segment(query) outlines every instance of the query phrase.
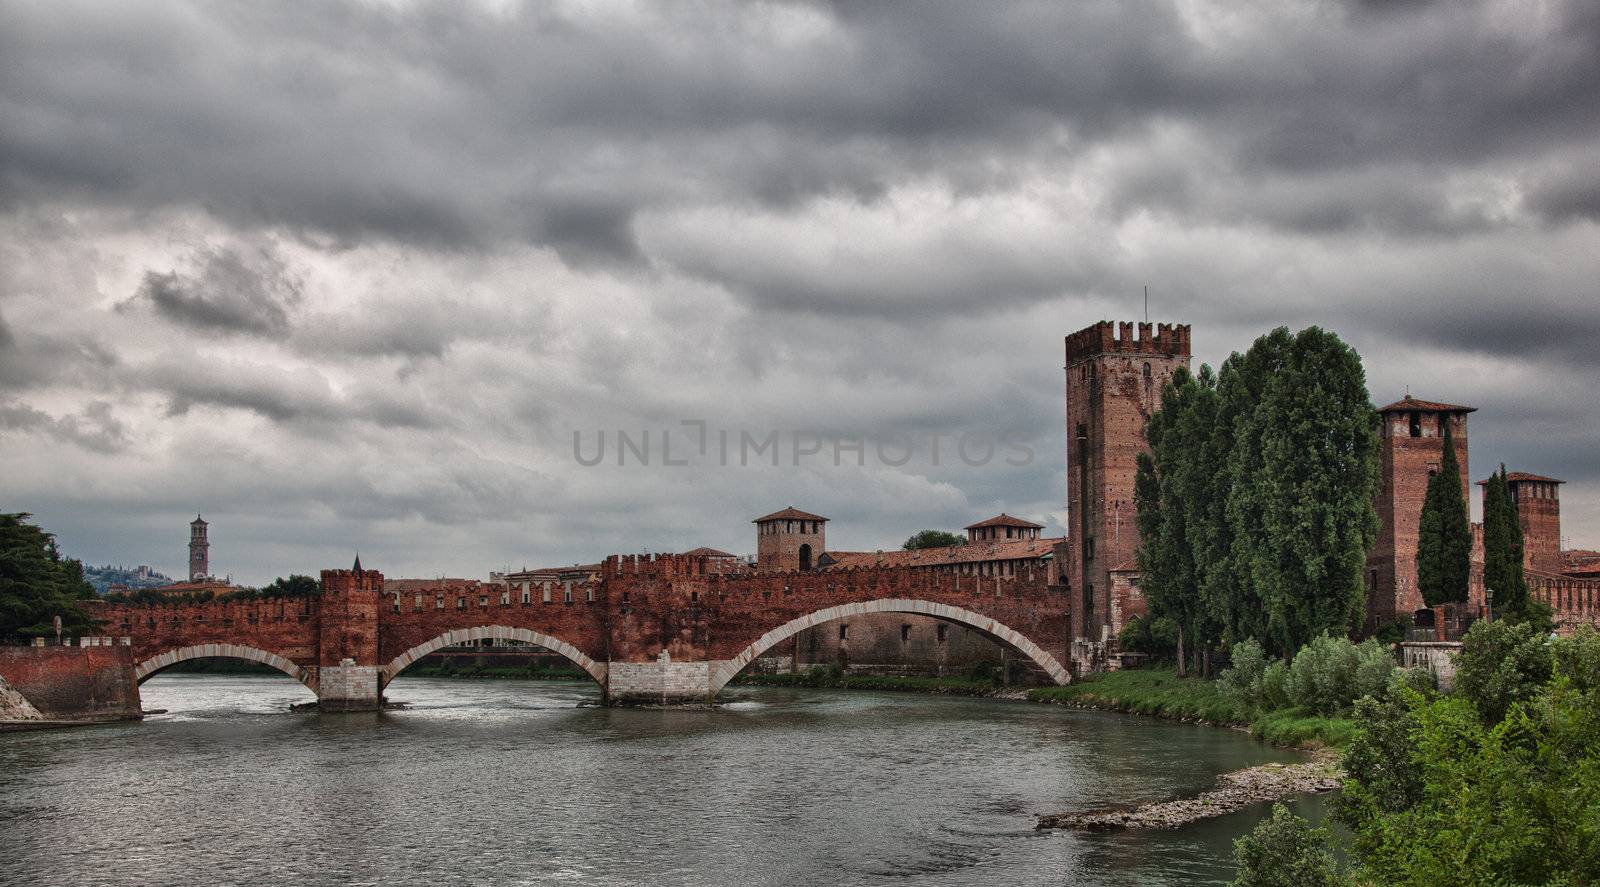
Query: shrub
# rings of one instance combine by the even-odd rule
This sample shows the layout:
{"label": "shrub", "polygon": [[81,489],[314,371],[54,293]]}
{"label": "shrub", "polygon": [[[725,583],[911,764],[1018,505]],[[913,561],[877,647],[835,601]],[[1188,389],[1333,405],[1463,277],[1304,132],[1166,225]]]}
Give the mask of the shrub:
{"label": "shrub", "polygon": [[1265,670],[1262,677],[1260,696],[1260,702],[1263,708],[1270,710],[1286,708],[1291,705],[1289,686],[1289,667],[1283,661],[1273,661]]}
{"label": "shrub", "polygon": [[1234,857],[1240,869],[1232,887],[1332,887],[1345,883],[1327,846],[1328,832],[1321,828],[1312,828],[1306,820],[1294,814],[1281,804],[1276,804],[1270,817],[1259,824],[1250,834],[1234,841]]}
{"label": "shrub", "polygon": [[1344,713],[1359,698],[1384,692],[1395,669],[1391,654],[1383,644],[1371,639],[1357,645],[1344,638],[1324,634],[1315,639],[1296,655],[1289,670],[1288,693],[1291,703],[1325,715]]}
{"label": "shrub", "polygon": [[1262,646],[1255,639],[1247,639],[1234,645],[1231,654],[1231,666],[1223,671],[1219,677],[1220,684],[1241,711],[1248,712],[1261,706],[1263,677],[1267,667],[1267,662]]}
{"label": "shrub", "polygon": [[1455,690],[1475,707],[1485,725],[1499,723],[1513,704],[1531,698],[1550,679],[1554,664],[1552,649],[1546,637],[1528,623],[1514,624],[1503,621],[1477,621],[1466,633],[1457,663]]}

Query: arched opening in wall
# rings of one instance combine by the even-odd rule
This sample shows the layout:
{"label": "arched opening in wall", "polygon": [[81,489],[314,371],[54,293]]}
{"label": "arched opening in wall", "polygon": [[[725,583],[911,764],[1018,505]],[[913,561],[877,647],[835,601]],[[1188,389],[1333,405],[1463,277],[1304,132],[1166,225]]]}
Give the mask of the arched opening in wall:
{"label": "arched opening in wall", "polygon": [[287,707],[316,702],[316,682],[314,672],[279,654],[249,646],[229,644],[207,644],[174,649],[143,660],[135,666],[135,677],[140,686],[141,705],[146,711],[201,716],[206,712],[283,712]]}
{"label": "arched opening in wall", "polygon": [[[508,694],[539,697],[544,705],[552,693],[573,705],[598,699],[605,682],[607,667],[564,640],[527,629],[490,625],[452,630],[422,642],[397,655],[380,668],[379,683],[391,699],[398,699],[416,707],[443,705],[459,706],[463,698],[485,701],[504,699]],[[391,686],[395,679],[405,677],[399,685]]]}
{"label": "arched opening in wall", "polygon": [[1066,684],[1070,679],[1063,662],[1021,633],[981,614],[953,606],[914,599],[884,599],[823,609],[771,629],[713,672],[712,687],[714,694],[743,673],[749,682],[826,686],[838,685],[846,675],[937,677],[966,681],[990,682],[995,685]]}
{"label": "arched opening in wall", "polygon": [[802,544],[799,549],[799,569],[802,571],[810,571],[812,568],[812,548],[810,544]]}

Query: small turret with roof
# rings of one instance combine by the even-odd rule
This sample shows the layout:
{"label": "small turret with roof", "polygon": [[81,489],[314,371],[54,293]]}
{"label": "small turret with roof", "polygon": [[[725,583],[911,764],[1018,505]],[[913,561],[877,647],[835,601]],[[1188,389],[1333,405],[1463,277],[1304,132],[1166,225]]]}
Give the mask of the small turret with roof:
{"label": "small turret with roof", "polygon": [[828,518],[789,507],[753,520],[757,527],[757,570],[763,572],[811,571],[815,567],[817,560],[825,550],[825,528]]}

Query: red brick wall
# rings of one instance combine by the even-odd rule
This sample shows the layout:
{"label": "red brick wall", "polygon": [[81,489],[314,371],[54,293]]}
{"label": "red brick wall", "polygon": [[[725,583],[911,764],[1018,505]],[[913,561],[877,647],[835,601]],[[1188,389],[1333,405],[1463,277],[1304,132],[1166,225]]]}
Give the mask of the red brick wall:
{"label": "red brick wall", "polygon": [[135,678],[132,648],[119,644],[111,646],[77,647],[0,647],[0,675],[47,718],[66,720],[137,717],[140,713],[140,702]]}
{"label": "red brick wall", "polygon": [[171,650],[208,643],[232,643],[256,647],[282,656],[302,666],[318,665],[319,617],[324,598],[282,598],[253,600],[223,599],[200,603],[113,604],[101,601],[86,603],[90,616],[101,621],[100,634],[131,638],[135,664]]}

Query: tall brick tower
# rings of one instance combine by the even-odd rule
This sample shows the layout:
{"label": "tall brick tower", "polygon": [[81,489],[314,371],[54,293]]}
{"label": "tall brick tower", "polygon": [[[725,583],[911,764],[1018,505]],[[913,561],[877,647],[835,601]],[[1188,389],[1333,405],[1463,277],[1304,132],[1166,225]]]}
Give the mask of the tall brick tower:
{"label": "tall brick tower", "polygon": [[1416,568],[1419,524],[1429,478],[1437,472],[1442,461],[1444,428],[1448,422],[1459,466],[1465,507],[1469,487],[1467,414],[1477,408],[1415,399],[1410,396],[1379,409],[1381,424],[1380,437],[1381,485],[1375,505],[1380,519],[1379,535],[1367,561],[1366,585],[1368,594],[1366,624],[1368,632],[1424,606],[1417,584]]}
{"label": "tall brick tower", "polygon": [[1521,472],[1512,472],[1506,475],[1512,499],[1515,503],[1524,537],[1524,566],[1527,570],[1549,573],[1561,573],[1563,567],[1560,539],[1560,513],[1559,486],[1563,481],[1548,477]]}
{"label": "tall brick tower", "polygon": [[319,705],[322,710],[369,710],[380,705],[378,630],[380,599],[385,579],[380,571],[363,569],[358,555],[351,570],[321,570],[322,593],[319,614]]}
{"label": "tall brick tower", "polygon": [[204,580],[210,576],[208,554],[209,550],[208,525],[198,513],[196,519],[190,524],[191,534],[189,545],[189,581]]}
{"label": "tall brick tower", "polygon": [[1189,325],[1137,323],[1118,322],[1103,321],[1066,337],[1065,346],[1069,536],[1059,550],[1064,556],[1061,577],[1070,588],[1074,635],[1094,642],[1106,631],[1115,634],[1110,603],[1110,571],[1133,560],[1139,544],[1133,495],[1138,453],[1146,451],[1145,424],[1159,406],[1162,388],[1177,369],[1190,365],[1190,329]]}
{"label": "tall brick tower", "polygon": [[757,527],[757,569],[762,572],[808,571],[814,568],[818,559],[825,550],[825,526],[827,518],[801,511],[790,506],[782,510],[753,520]]}

